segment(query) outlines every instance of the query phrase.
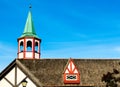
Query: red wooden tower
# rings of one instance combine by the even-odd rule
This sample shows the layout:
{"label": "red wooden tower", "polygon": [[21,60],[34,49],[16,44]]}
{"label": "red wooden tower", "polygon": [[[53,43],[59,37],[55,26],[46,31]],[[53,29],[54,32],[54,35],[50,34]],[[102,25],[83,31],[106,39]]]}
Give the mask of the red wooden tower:
{"label": "red wooden tower", "polygon": [[24,30],[24,31],[20,38],[18,38],[18,53],[17,56],[18,54],[18,59],[40,59],[40,48],[41,38],[40,40],[36,34],[33,23],[31,11],[29,11],[27,21],[26,19],[26,24]]}

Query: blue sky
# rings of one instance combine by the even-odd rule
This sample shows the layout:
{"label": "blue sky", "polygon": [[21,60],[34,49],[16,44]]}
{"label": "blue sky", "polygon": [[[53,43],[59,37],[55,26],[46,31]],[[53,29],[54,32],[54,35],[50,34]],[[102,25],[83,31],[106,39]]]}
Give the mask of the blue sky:
{"label": "blue sky", "polygon": [[0,0],[0,54],[0,71],[4,69],[7,65],[17,57],[17,38],[19,38],[23,31],[28,13],[29,9],[29,5],[31,2],[32,6],[32,15],[37,35],[42,39],[41,48],[41,57],[44,58],[71,58],[69,57],[76,58],[95,58],[93,59],[100,58],[104,59],[107,58],[120,58],[120,4],[120,0]]}

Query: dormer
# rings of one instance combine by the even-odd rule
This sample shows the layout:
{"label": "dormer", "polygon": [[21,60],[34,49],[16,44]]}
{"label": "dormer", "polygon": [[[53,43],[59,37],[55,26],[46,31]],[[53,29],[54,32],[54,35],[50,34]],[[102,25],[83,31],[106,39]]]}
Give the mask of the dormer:
{"label": "dormer", "polygon": [[63,75],[63,79],[65,84],[79,84],[80,82],[80,73],[79,73],[77,68],[72,59],[70,58],[65,68]]}

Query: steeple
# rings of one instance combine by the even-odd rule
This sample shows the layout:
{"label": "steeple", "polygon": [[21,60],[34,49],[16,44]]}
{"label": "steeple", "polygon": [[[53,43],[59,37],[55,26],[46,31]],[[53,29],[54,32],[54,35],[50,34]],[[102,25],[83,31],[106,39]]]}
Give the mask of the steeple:
{"label": "steeple", "polygon": [[28,15],[25,26],[23,34],[22,33],[21,37],[27,37],[25,36],[30,37],[28,36],[32,37],[30,36],[38,38],[38,36],[36,34],[33,22],[32,18],[32,14],[30,10],[28,14]]}
{"label": "steeple", "polygon": [[[31,11],[29,11],[25,26],[24,31],[20,38],[18,38],[18,58],[21,59],[40,59],[40,48],[41,38],[40,40],[36,34],[33,22],[32,17]],[[31,10],[31,7],[30,8]]]}

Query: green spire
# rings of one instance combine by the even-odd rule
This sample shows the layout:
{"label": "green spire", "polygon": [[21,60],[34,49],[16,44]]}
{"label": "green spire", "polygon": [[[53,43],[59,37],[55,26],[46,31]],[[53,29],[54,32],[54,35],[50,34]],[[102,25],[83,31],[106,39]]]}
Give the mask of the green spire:
{"label": "green spire", "polygon": [[34,37],[38,38],[38,36],[36,34],[35,29],[33,23],[31,11],[29,11],[28,15],[25,26],[23,34],[22,33],[21,37],[31,36],[29,37]]}

